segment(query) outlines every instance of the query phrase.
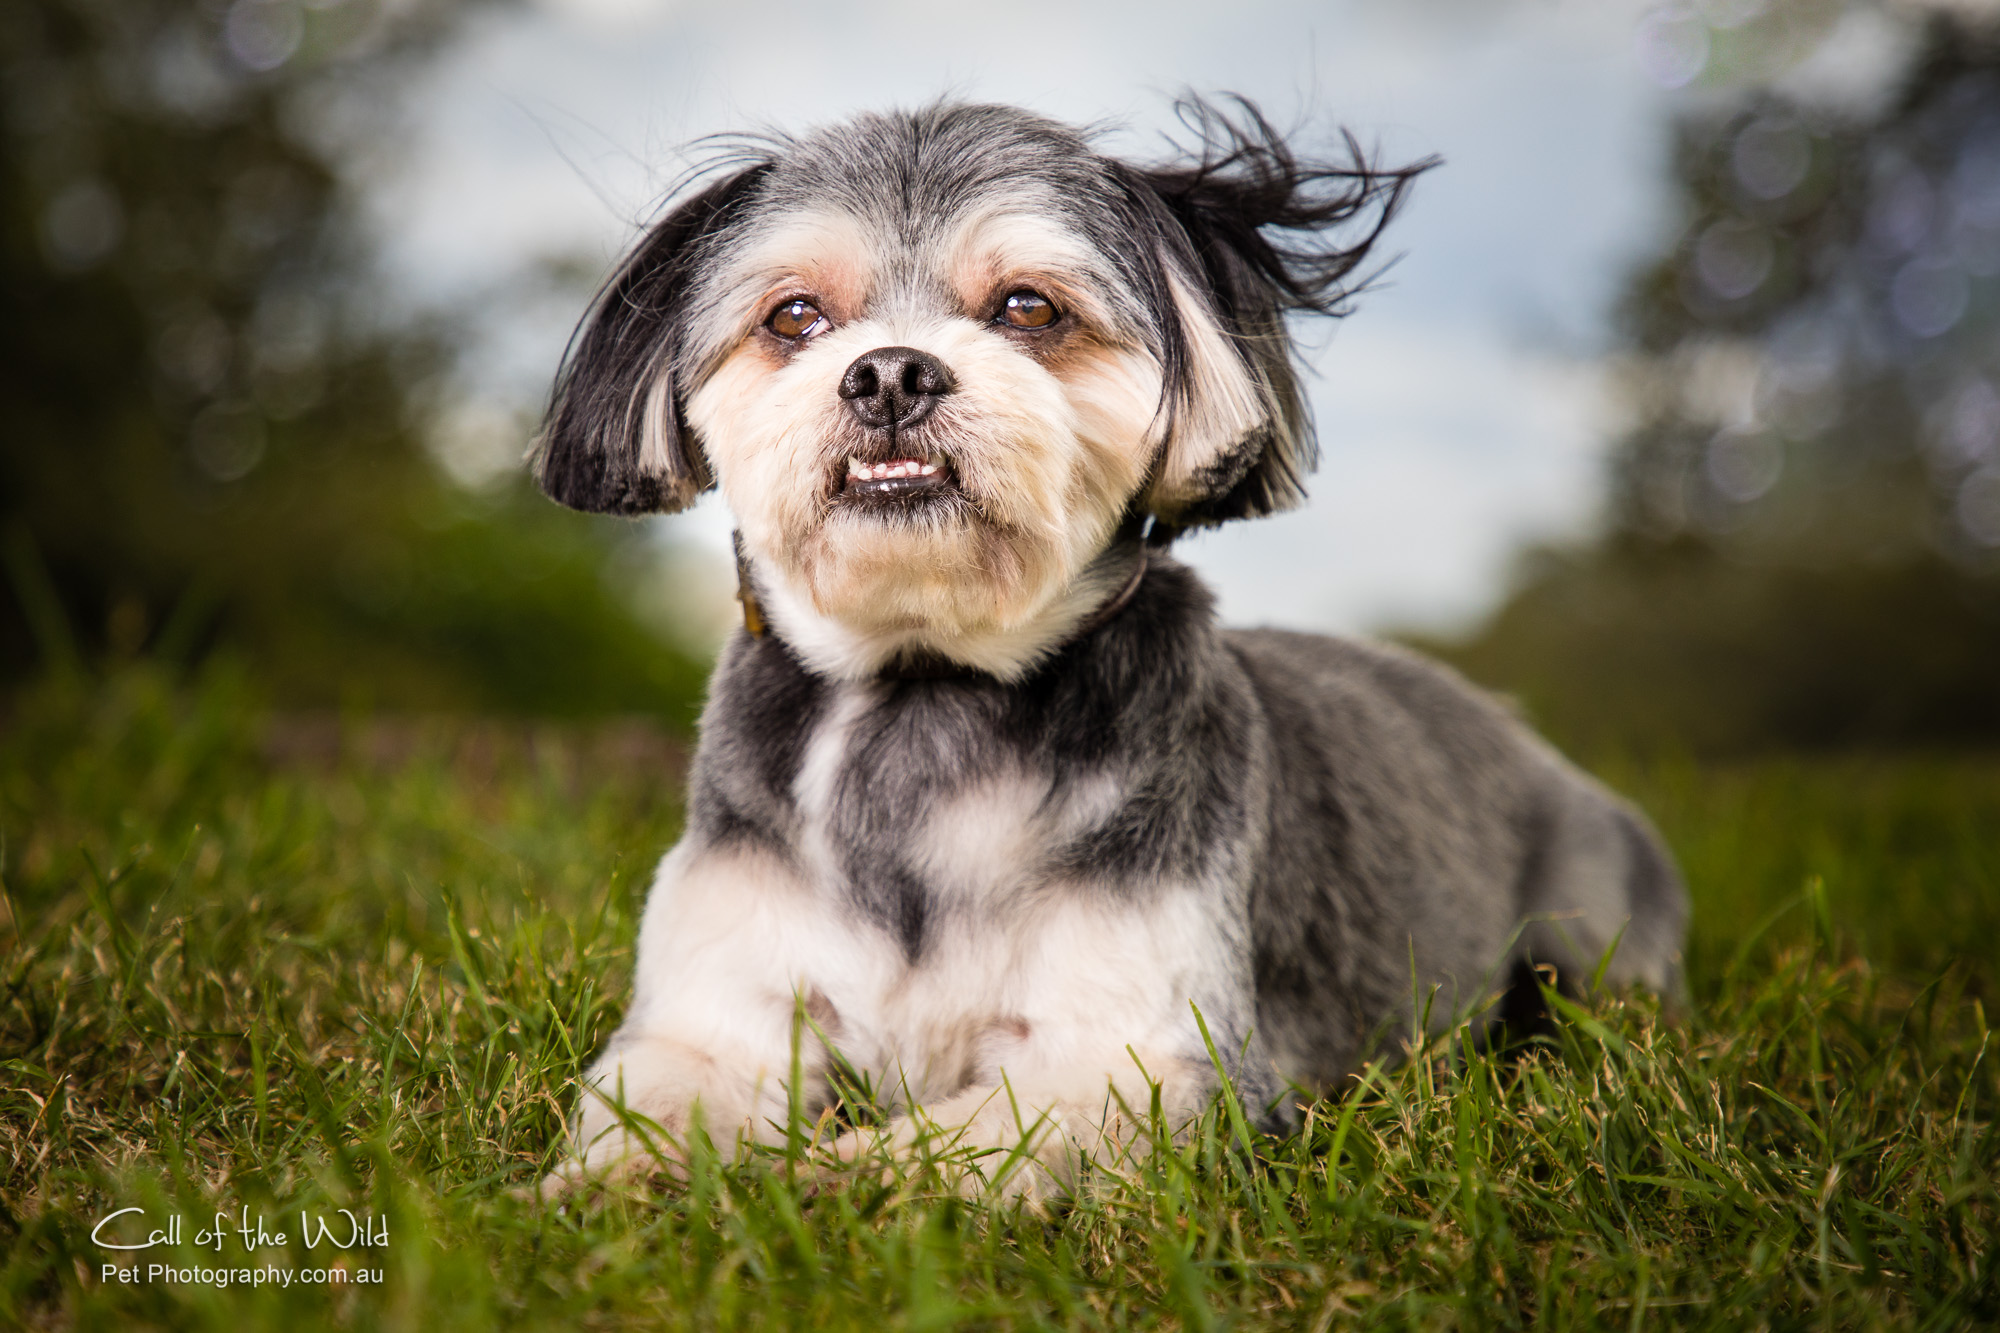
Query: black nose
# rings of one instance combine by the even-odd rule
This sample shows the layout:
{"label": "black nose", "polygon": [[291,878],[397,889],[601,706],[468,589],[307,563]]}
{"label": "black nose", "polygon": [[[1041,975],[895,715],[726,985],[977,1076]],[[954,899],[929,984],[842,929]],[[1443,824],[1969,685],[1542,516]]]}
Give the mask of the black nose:
{"label": "black nose", "polygon": [[887,347],[871,350],[855,360],[845,371],[837,391],[864,425],[871,428],[898,431],[915,425],[931,412],[938,398],[952,389],[954,383],[944,365],[931,355],[909,347]]}

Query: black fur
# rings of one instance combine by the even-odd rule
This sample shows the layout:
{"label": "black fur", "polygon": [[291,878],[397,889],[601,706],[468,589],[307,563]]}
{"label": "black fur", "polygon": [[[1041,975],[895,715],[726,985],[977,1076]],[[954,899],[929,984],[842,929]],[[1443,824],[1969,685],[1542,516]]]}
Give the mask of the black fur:
{"label": "black fur", "polygon": [[[1259,516],[1293,507],[1304,498],[1304,475],[1317,468],[1317,455],[1284,321],[1292,312],[1344,316],[1360,284],[1348,284],[1399,209],[1416,177],[1437,164],[1436,157],[1398,168],[1376,167],[1349,134],[1345,163],[1302,161],[1255,105],[1235,98],[1236,116],[1201,98],[1181,102],[1182,120],[1198,134],[1199,145],[1177,162],[1149,168],[1117,167],[1147,224],[1156,249],[1205,279],[1206,293],[1234,335],[1240,352],[1262,386],[1273,421],[1265,433],[1245,440],[1213,469],[1206,500],[1174,518],[1182,526]],[[1187,391],[1179,326],[1170,309],[1162,315],[1170,390],[1177,398]],[[1361,234],[1343,243],[1336,231],[1358,220],[1365,224]],[[1270,447],[1280,431],[1297,442],[1291,450]]]}
{"label": "black fur", "polygon": [[[846,745],[829,821],[849,902],[917,968],[953,899],[908,859],[909,836],[942,802],[995,773],[1022,771],[1046,778],[1054,808],[1081,777],[1108,765],[1126,781],[1117,809],[1022,875],[1114,894],[1128,902],[1185,883],[1244,883],[1254,989],[1204,999],[1217,1026],[1254,1037],[1252,1057],[1278,1051],[1290,1079],[1326,1087],[1355,1066],[1370,1040],[1427,996],[1439,1023],[1503,994],[1490,1018],[1530,1027],[1541,1003],[1527,966],[1554,958],[1571,989],[1618,926],[1580,922],[1571,948],[1501,949],[1525,911],[1557,890],[1560,854],[1579,826],[1602,827],[1626,851],[1631,915],[1660,918],[1662,939],[1624,942],[1641,970],[1676,948],[1685,902],[1671,865],[1640,821],[1559,762],[1524,745],[1517,723],[1437,666],[1401,654],[1311,635],[1217,630],[1210,595],[1187,568],[1160,556],[1120,616],[1016,686],[982,677],[880,684]],[[816,689],[804,667],[771,641],[739,636],[726,657],[704,726],[688,837],[697,844],[732,837],[742,809],[764,810],[766,827],[797,828],[792,791],[816,711],[778,712]]]}
{"label": "black fur", "polygon": [[[712,357],[688,339],[689,287],[732,234],[798,206],[836,204],[898,231],[937,225],[997,190],[1031,181],[1115,270],[1113,286],[1131,305],[1134,324],[1162,361],[1168,433],[1192,394],[1185,331],[1170,294],[1169,270],[1184,274],[1226,329],[1264,397],[1269,423],[1215,460],[1196,503],[1162,518],[1182,527],[1266,514],[1298,504],[1317,458],[1284,323],[1290,312],[1344,313],[1355,288],[1349,284],[1429,160],[1396,169],[1373,166],[1350,136],[1345,163],[1303,161],[1250,102],[1238,100],[1234,112],[1191,98],[1181,108],[1200,142],[1168,163],[1140,167],[1102,156],[1073,130],[1004,106],[940,104],[912,113],[864,117],[834,132],[747,142],[728,161],[738,169],[670,209],[601,291],[572,340],[535,450],[534,473],[548,495],[571,508],[626,515],[680,510],[714,482],[698,443],[689,439],[679,406]],[[648,471],[640,462],[648,398],[663,377],[669,384],[663,465]]]}
{"label": "black fur", "polygon": [[[674,208],[651,232],[600,291],[591,311],[572,337],[534,453],[533,472],[543,491],[562,505],[585,511],[629,515],[679,511],[714,483],[705,460],[688,440],[680,412],[680,386],[672,381],[684,299],[706,242],[737,217],[770,167],[759,163],[712,184]],[[663,432],[664,456],[659,471],[641,467],[644,413],[653,385],[664,376],[671,381],[659,429]]]}
{"label": "black fur", "polygon": [[[932,602],[885,603],[905,565],[826,602],[787,565],[800,543],[854,540],[848,528],[769,525],[731,468],[759,457],[765,419],[714,450],[745,526],[738,556],[769,631],[737,633],[723,652],[702,721],[685,836],[663,864],[641,930],[631,1011],[594,1068],[576,1134],[584,1163],[616,1161],[633,1150],[605,1100],[614,1096],[680,1134],[699,1104],[710,1125],[769,1139],[792,1109],[825,1106],[836,1059],[899,1087],[898,1104],[941,1108],[996,1162],[1043,1126],[1060,1126],[1036,1169],[1061,1177],[1063,1154],[1110,1133],[1109,1089],[1192,1116],[1215,1089],[1218,1058],[1247,1106],[1276,1128],[1296,1114],[1286,1087],[1337,1088],[1386,1029],[1539,1020],[1538,966],[1575,992],[1600,964],[1609,982],[1676,990],[1686,903],[1672,864],[1638,815],[1446,670],[1396,650],[1302,634],[1218,629],[1210,593],[1163,549],[1180,526],[1259,515],[1297,502],[1315,455],[1287,335],[1288,315],[1344,312],[1365,258],[1423,164],[1379,171],[1350,140],[1344,165],[1301,161],[1252,106],[1188,108],[1200,145],[1171,164],[1139,168],[1098,155],[1076,131],[1008,107],[941,105],[762,144],[749,164],[673,211],[610,284],[572,348],[551,408],[536,474],[563,502],[622,514],[683,506],[712,478],[675,405],[655,421],[665,453],[641,467],[648,403],[693,389],[700,421],[718,421],[704,378],[755,331],[760,235],[834,211],[870,263],[865,319],[968,317],[946,255],[994,211],[1051,219],[1058,279],[1088,293],[1096,337],[1125,355],[1143,347],[1159,370],[1167,432],[1148,481],[1143,398],[1121,438],[1121,480],[1087,530],[1041,602],[998,630]],[[954,426],[1001,455],[1022,442],[971,411]],[[795,1045],[797,1004],[806,1003],[828,1040]],[[1235,401],[1245,385],[1224,356],[1240,356],[1263,421]],[[938,572],[964,586],[987,567],[945,560]],[[795,433],[822,443],[829,411]]]}

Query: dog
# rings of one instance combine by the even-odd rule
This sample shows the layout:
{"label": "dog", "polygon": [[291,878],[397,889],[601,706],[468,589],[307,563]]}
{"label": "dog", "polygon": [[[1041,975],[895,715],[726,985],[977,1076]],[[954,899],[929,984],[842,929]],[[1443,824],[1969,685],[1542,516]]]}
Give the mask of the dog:
{"label": "dog", "polygon": [[1169,550],[1180,532],[1294,507],[1317,457],[1286,321],[1348,310],[1356,272],[1421,169],[1374,167],[1350,137],[1344,163],[1305,161],[1250,103],[1183,105],[1201,142],[1165,164],[1135,165],[1100,152],[1086,133],[1013,107],[949,103],[751,143],[664,214],[609,280],[572,338],[531,463],[545,493],[573,509],[627,515],[675,512],[717,487],[734,517],[745,625],[723,648],[700,723],[684,836],[662,862],[642,916],[630,1009],[588,1074],[562,1184],[635,1164],[702,1127],[720,1142],[785,1142],[791,1116],[828,1107],[838,1067],[860,1072],[887,1101],[894,1144],[942,1130],[1001,1178],[972,1184],[1040,1197],[1127,1146],[1139,1107],[1183,1123],[1212,1103],[1224,1076],[1266,1130],[1295,1125],[1303,1095],[1337,1087],[1394,1024],[1500,1021],[1496,987],[1603,982],[1677,991],[1687,904],[1675,867],[1644,818],[1447,670],[1398,649],[1275,630],[1220,630],[1209,591]]}

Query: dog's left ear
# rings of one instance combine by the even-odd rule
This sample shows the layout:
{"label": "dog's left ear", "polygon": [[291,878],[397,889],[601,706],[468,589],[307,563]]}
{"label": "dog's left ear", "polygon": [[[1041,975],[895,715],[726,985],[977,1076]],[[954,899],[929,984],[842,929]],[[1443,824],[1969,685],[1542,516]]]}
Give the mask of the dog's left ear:
{"label": "dog's left ear", "polygon": [[1350,135],[1345,164],[1302,162],[1252,103],[1238,98],[1233,115],[1197,99],[1181,103],[1182,120],[1200,135],[1200,148],[1183,162],[1147,169],[1123,167],[1126,187],[1159,260],[1153,283],[1166,373],[1166,436],[1143,505],[1171,528],[1205,525],[1292,508],[1304,499],[1304,477],[1318,465],[1318,451],[1299,385],[1286,318],[1296,311],[1342,316],[1365,281],[1347,283],[1402,203],[1412,180],[1437,159],[1389,170],[1372,165]]}
{"label": "dog's left ear", "polygon": [[683,425],[674,374],[687,292],[703,243],[739,214],[770,166],[759,163],[712,185],[680,203],[658,222],[600,292],[572,338],[530,464],[543,492],[563,505],[584,511],[628,515],[678,512],[714,484],[707,462]]}

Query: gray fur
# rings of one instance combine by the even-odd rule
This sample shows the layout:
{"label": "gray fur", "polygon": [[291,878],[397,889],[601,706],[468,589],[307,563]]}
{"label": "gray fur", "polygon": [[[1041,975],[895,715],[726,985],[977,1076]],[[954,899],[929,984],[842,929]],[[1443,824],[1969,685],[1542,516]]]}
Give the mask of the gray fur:
{"label": "gray fur", "polygon": [[[980,677],[884,682],[845,751],[833,814],[848,905],[918,970],[944,915],[963,908],[908,862],[908,836],[941,802],[997,773],[1024,770],[1047,778],[1050,803],[1061,803],[1095,772],[1116,773],[1123,800],[1025,874],[1032,887],[1011,910],[1033,911],[1036,894],[1103,892],[1142,902],[1168,883],[1210,885],[1215,948],[1233,954],[1233,985],[1200,998],[1212,1031],[1251,1050],[1238,1073],[1282,1122],[1289,1114],[1279,1082],[1334,1088],[1385,1027],[1408,1028],[1414,995],[1442,1023],[1490,1001],[1519,961],[1551,965],[1573,995],[1617,938],[1606,981],[1676,991],[1687,902],[1671,862],[1640,815],[1544,745],[1506,712],[1442,667],[1386,646],[1271,630],[1225,631],[1214,626],[1211,597],[1190,570],[1158,554],[1136,597],[1117,618],[1018,687]],[[720,663],[692,779],[691,841],[756,840],[789,861],[803,860],[791,790],[825,690],[778,639],[737,634]],[[1001,947],[1010,927],[998,917],[977,922]]]}
{"label": "gray fur", "polygon": [[[1144,1048],[1183,1111],[1216,1085],[1196,1008],[1242,1095],[1277,1128],[1297,1115],[1286,1088],[1334,1089],[1387,1029],[1508,1016],[1493,998],[1547,965],[1572,994],[1602,965],[1606,981],[1677,993],[1687,900],[1671,862],[1643,818],[1447,670],[1396,649],[1274,630],[1219,630],[1208,590],[1164,550],[1177,526],[1260,514],[1296,501],[1314,453],[1282,324],[1287,311],[1339,312],[1353,270],[1415,172],[1304,166],[1250,109],[1246,128],[1201,110],[1202,151],[1193,161],[1143,170],[1098,155],[1078,133],[1013,108],[942,106],[763,144],[748,165],[669,214],[618,273],[572,346],[538,454],[538,476],[563,503],[624,513],[681,507],[714,479],[679,405],[752,330],[734,313],[762,238],[829,208],[855,223],[876,277],[865,303],[967,316],[933,253],[968,210],[1002,200],[1086,242],[1078,281],[1108,308],[1093,336],[1148,351],[1160,373],[1166,420],[1207,392],[1187,364],[1197,331],[1259,400],[1261,421],[1232,429],[1184,509],[1146,513],[1147,486],[1121,482],[1064,573],[1076,616],[1000,669],[887,657],[861,671],[799,634],[737,632],[722,653],[702,720],[684,839],[663,865],[642,930],[632,1010],[591,1074],[577,1145],[585,1163],[630,1153],[602,1101],[615,1095],[679,1133],[697,1106],[757,1137],[787,1105],[770,1080],[790,1077],[792,1005],[803,1004],[829,1042],[914,1100],[948,1104],[998,1150],[1013,1141],[989,1111],[1002,1083],[1071,1136],[1107,1122],[1102,1093]],[[800,1052],[806,1110],[826,1103],[831,1051]],[[751,602],[778,595],[770,547],[743,560]],[[940,519],[884,510],[869,522],[981,523],[976,495]],[[1373,207],[1375,230],[1345,249],[1318,234]],[[1151,433],[1134,430],[1130,472],[1142,472]],[[994,429],[985,443],[1018,451],[1023,435]],[[924,453],[922,424],[894,448]]]}
{"label": "gray fur", "polygon": [[[1181,527],[1265,514],[1300,504],[1317,454],[1283,322],[1292,311],[1344,314],[1355,272],[1429,160],[1399,169],[1376,168],[1356,151],[1349,166],[1303,164],[1247,103],[1243,126],[1197,101],[1185,105],[1202,141],[1194,153],[1167,164],[1141,168],[1103,155],[1077,130],[1015,107],[940,103],[916,112],[864,116],[805,135],[752,138],[715,165],[716,180],[667,211],[604,286],[568,350],[534,454],[533,469],[549,496],[575,509],[614,513],[679,512],[714,482],[678,411],[686,392],[746,330],[726,307],[730,257],[787,217],[812,209],[838,209],[866,221],[888,269],[881,305],[936,301],[930,242],[959,214],[1004,203],[1062,219],[1097,258],[1099,288],[1114,302],[1117,331],[1154,351],[1167,370],[1163,410],[1169,422],[1189,404],[1185,333],[1169,292],[1170,273],[1205,293],[1251,371],[1270,420],[1211,470],[1208,495],[1193,511],[1169,516]],[[661,380],[670,385],[661,471],[643,466],[641,445],[650,392]],[[1331,225],[1364,222],[1351,244],[1332,244],[1321,235]]]}

